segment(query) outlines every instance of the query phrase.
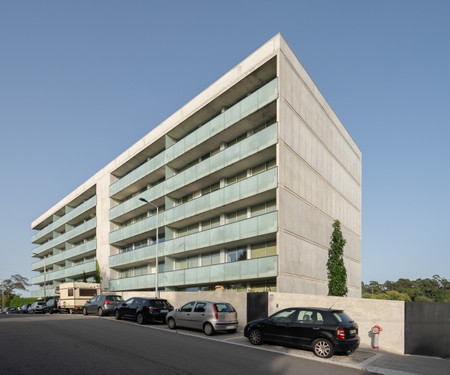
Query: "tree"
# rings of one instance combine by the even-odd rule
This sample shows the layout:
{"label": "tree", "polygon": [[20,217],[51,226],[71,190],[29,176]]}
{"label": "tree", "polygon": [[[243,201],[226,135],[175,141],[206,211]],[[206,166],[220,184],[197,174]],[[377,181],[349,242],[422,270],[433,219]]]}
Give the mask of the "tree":
{"label": "tree", "polygon": [[17,296],[14,292],[16,290],[26,290],[31,284],[28,283],[28,279],[18,274],[14,274],[8,279],[3,280],[1,284],[1,289],[3,290],[3,294],[6,301],[1,301],[3,308],[9,300]]}
{"label": "tree", "polygon": [[96,283],[101,283],[102,279],[100,269],[98,262],[97,260],[96,262],[96,270],[94,275],[94,279]]}
{"label": "tree", "polygon": [[84,270],[83,272],[83,282],[87,282],[87,276]]}
{"label": "tree", "polygon": [[330,247],[328,253],[327,270],[328,268],[328,296],[346,296],[348,291],[346,283],[347,279],[347,274],[343,258],[344,248],[346,241],[343,236],[339,220],[335,220],[333,224],[334,229],[331,236]]}

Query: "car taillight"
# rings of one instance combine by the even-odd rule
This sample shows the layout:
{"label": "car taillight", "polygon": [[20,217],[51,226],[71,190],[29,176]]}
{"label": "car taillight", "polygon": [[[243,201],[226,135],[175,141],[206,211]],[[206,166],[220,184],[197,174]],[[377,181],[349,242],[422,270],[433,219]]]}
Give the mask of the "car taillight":
{"label": "car taillight", "polygon": [[338,328],[337,331],[337,338],[340,339],[345,339],[345,332],[344,328]]}
{"label": "car taillight", "polygon": [[151,313],[153,310],[154,309],[150,306],[149,305],[148,309]]}
{"label": "car taillight", "polygon": [[214,314],[216,319],[218,319],[218,314],[215,304],[213,304],[213,308]]}
{"label": "car taillight", "polygon": [[102,304],[105,305],[111,305],[111,302],[110,301],[106,301]]}

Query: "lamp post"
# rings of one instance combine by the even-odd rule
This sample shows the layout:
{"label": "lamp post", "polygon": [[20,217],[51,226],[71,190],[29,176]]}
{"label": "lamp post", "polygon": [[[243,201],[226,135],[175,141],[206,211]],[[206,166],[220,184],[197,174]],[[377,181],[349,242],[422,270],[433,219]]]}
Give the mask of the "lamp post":
{"label": "lamp post", "polygon": [[155,297],[159,299],[158,280],[158,275],[159,271],[158,269],[159,265],[158,258],[159,251],[158,253],[159,237],[159,207],[149,202],[144,198],[139,198],[139,200],[156,208],[157,223],[156,228],[156,247],[155,264],[156,268],[155,279]]}

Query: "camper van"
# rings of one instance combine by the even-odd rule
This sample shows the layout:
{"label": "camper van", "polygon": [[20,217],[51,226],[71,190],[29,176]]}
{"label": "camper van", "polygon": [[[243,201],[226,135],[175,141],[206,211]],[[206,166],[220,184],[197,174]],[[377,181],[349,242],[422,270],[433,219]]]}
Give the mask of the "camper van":
{"label": "camper van", "polygon": [[100,294],[101,294],[101,284],[96,283],[76,282],[66,282],[56,286],[55,293],[60,295],[59,299],[58,308],[60,312],[67,312],[71,314],[82,311],[84,304],[94,296]]}

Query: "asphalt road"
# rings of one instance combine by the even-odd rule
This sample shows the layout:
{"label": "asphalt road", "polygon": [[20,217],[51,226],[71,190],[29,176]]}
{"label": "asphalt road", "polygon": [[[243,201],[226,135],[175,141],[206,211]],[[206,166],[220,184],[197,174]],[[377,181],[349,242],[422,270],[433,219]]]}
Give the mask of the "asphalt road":
{"label": "asphalt road", "polygon": [[225,334],[218,334],[210,338],[199,332],[186,330],[170,331],[163,325],[148,325],[140,326],[134,322],[126,321],[117,321],[110,317],[103,317],[59,314],[49,315],[0,315],[0,375],[43,374],[85,375],[98,374],[122,374],[126,375],[153,374],[163,375],[168,374],[218,375],[247,374],[327,374],[338,375],[369,374],[368,372],[324,362],[319,362],[273,351],[269,345],[258,347],[246,345],[239,332],[233,335]]}

